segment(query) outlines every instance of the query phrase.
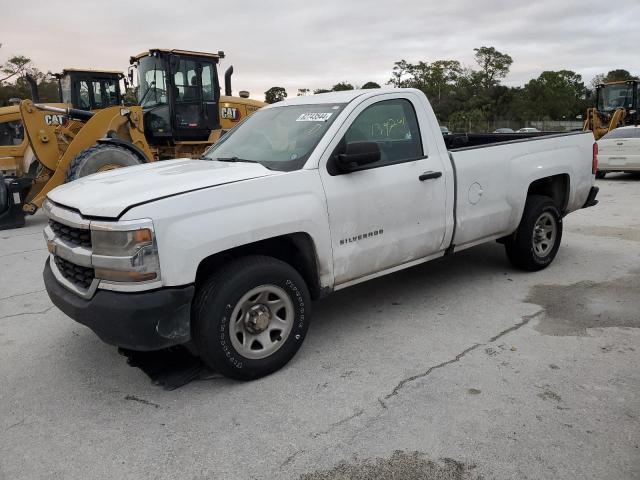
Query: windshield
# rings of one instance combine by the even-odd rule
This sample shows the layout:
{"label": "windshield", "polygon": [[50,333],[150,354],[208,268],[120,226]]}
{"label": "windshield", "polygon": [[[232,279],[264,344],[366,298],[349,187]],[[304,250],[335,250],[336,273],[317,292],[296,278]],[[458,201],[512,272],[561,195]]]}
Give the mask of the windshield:
{"label": "windshield", "polygon": [[611,111],[620,108],[632,107],[632,86],[625,83],[620,84],[614,84],[606,85],[600,88],[598,94],[598,111]]}
{"label": "windshield", "polygon": [[141,106],[146,107],[153,107],[162,104],[167,104],[167,97],[165,73],[162,60],[156,57],[147,56],[139,60],[138,71],[139,86],[138,93],[138,101]]}
{"label": "windshield", "polygon": [[317,144],[343,108],[344,104],[313,104],[311,105],[293,105],[259,110],[224,136],[205,154],[205,158],[238,161],[255,161],[272,170],[290,171],[300,169],[304,164]]}
{"label": "windshield", "polygon": [[640,127],[633,127],[631,128],[618,128],[608,133],[601,138],[603,139],[609,139],[632,138],[640,138]]}

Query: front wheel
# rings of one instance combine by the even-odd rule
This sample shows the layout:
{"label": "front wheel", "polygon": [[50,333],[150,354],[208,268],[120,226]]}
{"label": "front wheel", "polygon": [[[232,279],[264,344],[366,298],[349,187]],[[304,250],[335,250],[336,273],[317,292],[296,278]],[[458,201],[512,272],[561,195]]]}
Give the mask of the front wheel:
{"label": "front wheel", "polygon": [[506,254],[513,265],[521,269],[529,271],[536,271],[546,268],[554,259],[559,248],[562,236],[562,216],[556,205],[551,198],[539,195],[532,195],[527,198],[522,218],[517,230],[505,240]]}
{"label": "front wheel", "polygon": [[69,166],[65,175],[65,184],[91,174],[102,172],[118,168],[137,165],[143,163],[142,159],[132,151],[124,147],[108,143],[103,143],[88,148],[80,152],[73,160]]}
{"label": "front wheel", "polygon": [[311,312],[309,291],[300,274],[288,264],[274,258],[263,256],[250,256],[235,260],[222,267],[207,280],[198,291],[193,303],[192,314],[192,334],[200,356],[209,367],[228,377],[241,380],[251,380],[265,376],[283,367],[297,352],[306,336]]}

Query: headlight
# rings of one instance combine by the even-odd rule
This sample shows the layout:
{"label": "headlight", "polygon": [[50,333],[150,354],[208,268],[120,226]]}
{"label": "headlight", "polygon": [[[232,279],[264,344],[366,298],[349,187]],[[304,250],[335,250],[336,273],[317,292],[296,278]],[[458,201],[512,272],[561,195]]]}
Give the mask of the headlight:
{"label": "headlight", "polygon": [[152,224],[150,220],[145,220],[137,222],[114,224],[91,222],[92,261],[95,271],[95,277],[104,280],[118,282],[141,282],[159,279],[160,273],[158,253]]}
{"label": "headlight", "polygon": [[98,255],[119,256],[129,256],[135,254],[140,248],[153,244],[153,235],[150,229],[145,228],[131,231],[104,231],[92,230],[91,235],[93,253]]}

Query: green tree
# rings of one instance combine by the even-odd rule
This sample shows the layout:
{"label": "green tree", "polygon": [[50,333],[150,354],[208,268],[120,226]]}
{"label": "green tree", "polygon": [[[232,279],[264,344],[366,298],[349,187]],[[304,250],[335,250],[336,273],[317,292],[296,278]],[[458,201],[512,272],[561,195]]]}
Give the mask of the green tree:
{"label": "green tree", "polygon": [[368,82],[367,82],[360,88],[365,89],[374,89],[381,88],[381,86],[375,82],[370,81]]}
{"label": "green tree", "polygon": [[318,89],[314,89],[313,93],[315,94],[319,94],[326,93],[330,92],[331,90],[320,88]]}
{"label": "green tree", "polygon": [[354,90],[354,86],[353,85],[346,82],[342,82],[335,84],[331,89],[331,91],[343,91]]}
{"label": "green tree", "polygon": [[310,89],[306,88],[300,88],[302,89],[298,89],[298,93],[297,96],[305,96],[310,94],[311,93]]}
{"label": "green tree", "polygon": [[470,110],[453,112],[449,118],[449,130],[456,132],[471,132],[486,131],[486,118],[484,112],[479,109],[472,109]]}
{"label": "green tree", "polygon": [[282,87],[275,86],[268,89],[265,93],[264,91],[265,97],[265,102],[271,104],[284,100],[287,96],[286,90]]}
{"label": "green tree", "polygon": [[559,71],[544,71],[535,79],[530,80],[524,87],[524,93],[527,113],[530,119],[543,119],[560,120],[564,118],[573,118],[577,115],[583,113],[588,92],[580,75],[570,70],[561,70]]}
{"label": "green tree", "polygon": [[[58,81],[54,78],[50,72],[44,73],[33,67],[30,67],[29,72],[36,80],[41,103],[42,102],[60,102],[59,93]],[[29,84],[24,76],[21,76],[13,79],[13,82],[6,82],[0,86],[0,106],[8,105],[9,99],[14,98],[24,99],[31,98],[31,90]]]}
{"label": "green tree", "polygon": [[398,88],[405,86],[403,77],[408,74],[410,74],[410,70],[411,66],[405,59],[395,62],[392,72],[392,76],[387,83],[388,84]]}
{"label": "green tree", "polygon": [[610,82],[631,80],[635,78],[630,72],[624,69],[616,69],[608,72],[606,76],[606,80],[604,81]]}
{"label": "green tree", "polygon": [[[20,76],[27,72],[31,62],[30,58],[20,55],[15,55],[8,58],[4,63],[0,65],[0,85],[11,78]],[[0,48],[3,46],[0,43]]]}
{"label": "green tree", "polygon": [[496,85],[501,79],[506,77],[513,62],[511,55],[500,52],[493,47],[487,47],[483,46],[479,48],[474,48],[475,53],[474,57],[477,63],[480,67],[479,77],[482,87],[488,89]]}

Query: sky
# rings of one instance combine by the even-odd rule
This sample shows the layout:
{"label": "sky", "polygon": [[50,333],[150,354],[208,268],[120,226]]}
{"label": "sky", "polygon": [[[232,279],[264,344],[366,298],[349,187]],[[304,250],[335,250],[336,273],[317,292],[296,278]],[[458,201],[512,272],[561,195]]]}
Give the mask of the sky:
{"label": "sky", "polygon": [[105,2],[69,0],[31,0],[4,5],[0,33],[0,63],[11,55],[20,54],[29,57],[40,70],[58,72],[64,67],[127,70],[129,56],[153,48],[172,48],[214,52],[222,50],[228,55],[221,63],[220,74],[230,65],[234,65],[233,90],[250,90],[252,98],[263,99],[263,92],[272,86],[283,86],[291,97],[301,88],[328,88],[343,80],[358,86],[370,81],[383,84],[389,80],[394,62],[404,59],[410,62],[456,59],[466,66],[474,67],[473,48],[489,45],[512,56],[514,62],[504,84],[522,85],[545,70],[569,69],[578,72],[587,83],[597,74],[622,67],[640,76],[640,0],[597,1],[557,0],[504,1],[466,0],[455,1],[403,0],[383,1],[339,0],[304,1],[296,0],[214,1],[196,0],[143,2],[112,0]]}

